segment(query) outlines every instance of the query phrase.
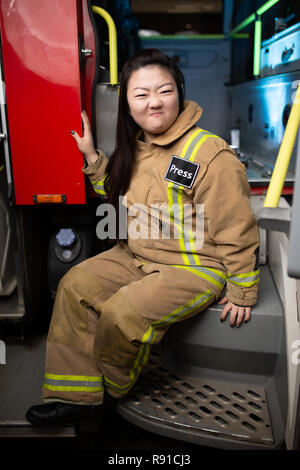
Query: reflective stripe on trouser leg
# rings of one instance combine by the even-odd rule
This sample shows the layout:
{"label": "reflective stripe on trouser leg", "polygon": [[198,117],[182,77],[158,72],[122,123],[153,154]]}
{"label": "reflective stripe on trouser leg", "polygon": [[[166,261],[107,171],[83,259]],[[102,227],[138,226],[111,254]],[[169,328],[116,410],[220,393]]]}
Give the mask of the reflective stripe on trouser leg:
{"label": "reflective stripe on trouser leg", "polygon": [[222,291],[225,285],[227,279],[227,275],[223,271],[213,268],[206,267],[200,266],[195,266],[175,265],[171,265],[177,268],[182,269],[191,272],[200,277],[214,286],[214,288],[220,289]]}
{"label": "reflective stripe on trouser leg", "polygon": [[116,298],[114,304],[109,305],[111,298],[107,303],[108,308],[105,316],[101,317],[97,330],[95,345],[95,351],[96,359],[104,373],[104,385],[112,390],[116,396],[123,396],[131,389],[136,382],[142,369],[147,362],[152,344],[158,343],[162,338],[171,324],[185,319],[206,308],[215,298],[214,294],[209,288],[205,291],[198,294],[184,305],[180,306],[172,312],[164,316],[160,319],[151,323],[144,334],[140,334],[143,326],[140,316],[133,305],[129,305],[125,298],[119,294]]}
{"label": "reflective stripe on trouser leg", "polygon": [[83,376],[65,375],[45,373],[44,384],[44,388],[50,390],[59,391],[92,392],[100,392],[104,390],[103,383],[103,377]]}
{"label": "reflective stripe on trouser leg", "polygon": [[98,279],[92,274],[84,271],[78,267],[74,269],[70,270],[59,285],[47,342],[46,366],[43,387],[43,398],[84,403],[102,403],[104,390],[102,373],[95,361],[93,355],[93,342],[97,319],[96,312],[86,308],[88,298],[83,295],[84,288],[89,296],[101,291],[101,286]]}
{"label": "reflective stripe on trouser leg", "polygon": [[95,360],[94,353],[94,342],[96,327],[102,304],[121,287],[132,281],[140,279],[143,275],[134,264],[134,259],[123,249],[116,247],[81,263],[69,271],[60,282],[57,294],[48,336],[45,373],[43,388],[43,398],[80,403],[102,403],[104,390],[103,374]]}

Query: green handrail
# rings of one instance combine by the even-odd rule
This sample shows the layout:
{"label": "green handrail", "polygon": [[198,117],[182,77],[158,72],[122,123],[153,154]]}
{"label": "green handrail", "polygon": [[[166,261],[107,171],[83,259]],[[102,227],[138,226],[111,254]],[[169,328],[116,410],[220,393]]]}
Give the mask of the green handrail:
{"label": "green handrail", "polygon": [[262,29],[261,16],[274,5],[280,1],[278,0],[269,0],[259,8],[242,22],[238,25],[229,33],[232,38],[237,33],[253,22],[255,22],[254,44],[253,67],[253,74],[256,78],[260,73],[260,64],[261,42],[261,33]]}
{"label": "green handrail", "polygon": [[111,16],[107,11],[100,7],[92,5],[92,11],[100,15],[106,22],[108,27],[109,33],[109,51],[110,73],[110,84],[114,85],[118,84],[118,74],[117,51],[117,39],[116,28],[113,20]]}

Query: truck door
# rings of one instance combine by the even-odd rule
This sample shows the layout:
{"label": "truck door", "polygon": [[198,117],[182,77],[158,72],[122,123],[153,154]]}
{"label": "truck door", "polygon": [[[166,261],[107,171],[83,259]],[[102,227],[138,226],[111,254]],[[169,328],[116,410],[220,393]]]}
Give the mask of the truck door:
{"label": "truck door", "polygon": [[[77,0],[51,1],[42,0],[38,4],[33,0],[14,2],[7,0],[1,0],[0,7],[1,34],[3,67],[6,90],[8,126],[11,149],[11,166],[14,184],[14,197],[16,205],[34,205],[40,201],[61,202],[68,204],[82,204],[86,202],[84,176],[81,171],[82,159],[74,142],[70,137],[70,129],[81,130],[80,112],[85,103],[85,85],[81,80],[80,64],[84,47],[82,9],[87,7]],[[94,59],[94,54],[90,51],[90,61]]]}

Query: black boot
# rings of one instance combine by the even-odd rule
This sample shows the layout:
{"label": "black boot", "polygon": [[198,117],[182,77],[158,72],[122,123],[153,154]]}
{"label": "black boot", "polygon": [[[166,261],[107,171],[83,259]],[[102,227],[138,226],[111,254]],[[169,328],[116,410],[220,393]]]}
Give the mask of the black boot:
{"label": "black boot", "polygon": [[43,426],[56,425],[60,426],[73,425],[78,426],[82,430],[89,430],[94,431],[98,429],[101,421],[102,407],[101,405],[77,405],[58,402],[53,402],[40,405],[34,405],[26,412],[26,419],[32,424],[36,426]]}

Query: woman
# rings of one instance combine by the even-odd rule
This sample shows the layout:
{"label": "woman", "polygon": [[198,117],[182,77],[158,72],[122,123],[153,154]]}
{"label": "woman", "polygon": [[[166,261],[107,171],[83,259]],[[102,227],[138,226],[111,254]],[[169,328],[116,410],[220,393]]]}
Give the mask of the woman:
{"label": "woman", "polygon": [[[70,270],[60,282],[48,337],[45,380],[43,389],[45,404],[31,407],[26,417],[32,424],[74,424],[96,415],[102,408],[104,397],[122,398],[133,386],[147,360],[151,345],[160,341],[171,323],[193,316],[218,299],[227,281],[227,293],[220,303],[225,305],[221,315],[222,322],[230,312],[230,325],[238,327],[249,320],[252,306],[256,303],[259,271],[257,266],[258,232],[249,201],[250,192],[244,168],[228,145],[220,138],[195,126],[203,111],[196,103],[184,101],[184,81],[181,72],[171,60],[159,51],[152,49],[137,52],[124,67],[121,76],[116,148],[109,161],[103,153],[94,149],[92,136],[87,116],[83,113],[84,134],[81,138],[75,131],[71,131],[80,151],[85,155],[86,164],[83,170],[90,178],[95,190],[119,211],[119,197],[124,196],[123,202],[128,210],[128,243],[121,240],[111,249],[83,262]],[[199,220],[201,225],[195,233],[192,228]]]}

